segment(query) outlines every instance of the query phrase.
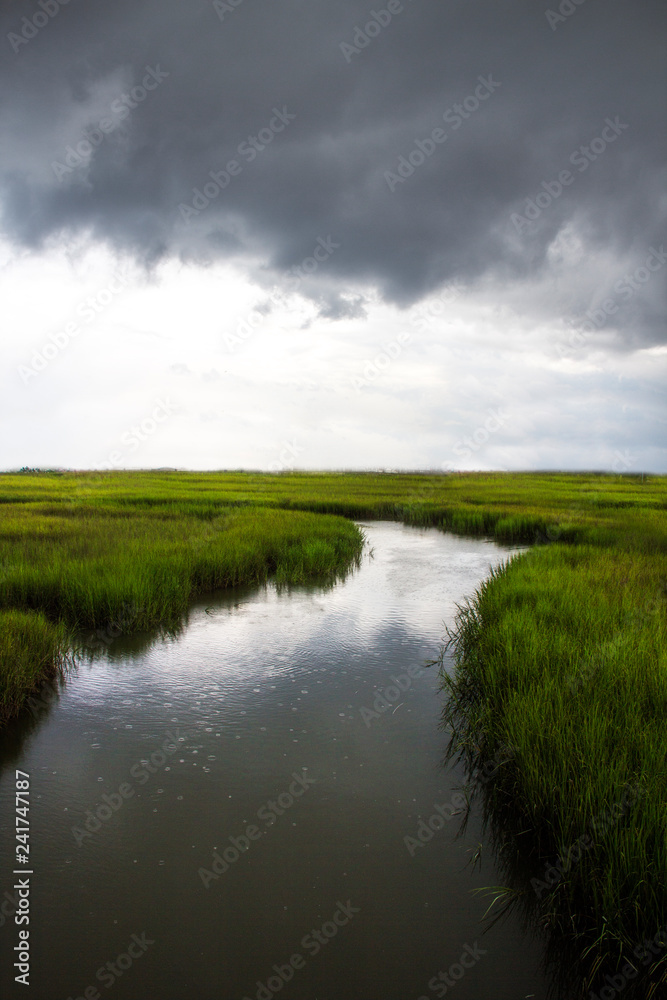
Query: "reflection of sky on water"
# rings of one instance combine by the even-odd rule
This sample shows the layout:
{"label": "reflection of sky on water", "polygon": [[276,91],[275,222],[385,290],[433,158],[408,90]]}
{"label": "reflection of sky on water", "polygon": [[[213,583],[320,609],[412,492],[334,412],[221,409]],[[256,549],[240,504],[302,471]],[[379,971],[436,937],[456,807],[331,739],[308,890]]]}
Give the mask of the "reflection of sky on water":
{"label": "reflection of sky on water", "polygon": [[[438,726],[442,704],[436,671],[425,669],[409,683],[389,710],[368,721],[362,714],[396,677],[434,657],[456,607],[507,552],[492,544],[380,521],[365,528],[374,556],[365,555],[361,568],[333,587],[243,589],[227,595],[203,595],[177,638],[123,637],[95,662],[82,662],[56,705],[25,738],[18,765],[32,773],[34,785],[34,840],[41,867],[35,937],[40,943],[34,978],[57,996],[77,995],[80,968],[95,969],[124,945],[123,937],[147,928],[159,943],[127,980],[114,985],[115,1000],[181,1000],[182,988],[167,973],[176,954],[192,994],[209,1000],[255,994],[254,983],[295,950],[306,931],[332,914],[338,898],[353,898],[363,914],[319,962],[313,960],[292,985],[289,1000],[350,996],[354,1000],[402,1000],[425,993],[428,979],[457,959],[464,944],[481,937],[485,901],[470,894],[475,886],[493,884],[498,876],[489,852],[485,868],[473,876],[465,864],[482,833],[474,816],[466,838],[457,838],[457,822],[451,822],[414,858],[403,842],[461,782],[461,771],[441,767],[446,738]],[[457,987],[457,1000],[513,1000],[531,991],[540,1000],[539,951],[511,921],[488,936],[490,960],[480,962]],[[256,819],[263,804],[286,791],[296,773],[306,772],[316,783],[215,886],[204,892],[197,871]],[[71,830],[125,781],[135,793],[79,848]],[[172,737],[183,740],[146,781],[137,779],[144,762]],[[50,937],[54,912],[60,913],[57,942]],[[13,791],[4,775],[0,798]],[[185,914],[191,933],[173,913]]]}

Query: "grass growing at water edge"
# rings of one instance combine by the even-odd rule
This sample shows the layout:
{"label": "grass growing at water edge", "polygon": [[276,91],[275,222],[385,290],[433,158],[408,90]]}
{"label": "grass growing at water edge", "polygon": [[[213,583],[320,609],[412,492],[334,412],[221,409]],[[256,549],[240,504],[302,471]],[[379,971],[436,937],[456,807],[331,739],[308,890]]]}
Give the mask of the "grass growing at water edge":
{"label": "grass growing at water edge", "polygon": [[6,553],[0,576],[0,608],[19,608],[41,611],[52,620],[61,620],[76,628],[97,629],[126,616],[130,607],[135,630],[175,624],[185,614],[193,597],[200,592],[266,580],[273,575],[279,583],[301,583],[313,579],[326,579],[345,572],[358,559],[363,541],[360,529],[344,519],[264,508],[232,509],[209,519],[169,512],[137,513],[80,508],[73,513],[21,507],[5,507],[0,524]]}
{"label": "grass growing at water edge", "polygon": [[[458,662],[453,674],[442,673],[449,698],[445,719],[452,728],[449,755],[463,758],[472,772],[503,754],[504,763],[484,792],[487,808],[509,839],[530,851],[534,878],[523,890],[551,927],[575,943],[591,988],[630,961],[638,976],[647,974],[634,949],[665,927],[665,887],[667,880],[667,760],[665,734],[667,711],[667,557],[585,546],[557,546],[532,550],[496,571],[461,612],[450,638]],[[667,973],[667,954],[653,956],[652,983]]]}
{"label": "grass growing at water edge", "polygon": [[341,518],[266,508],[232,508],[208,518],[172,511],[134,512],[80,507],[73,510],[43,505],[5,505],[0,520],[4,557],[0,572],[0,722],[16,712],[39,681],[56,670],[68,645],[67,633],[76,630],[116,630],[120,621],[124,631],[174,627],[183,619],[193,598],[202,592],[275,578],[279,585],[330,580],[341,576],[359,560],[364,538],[358,526]]}
{"label": "grass growing at water edge", "polygon": [[46,678],[55,675],[66,664],[69,639],[67,631],[61,623],[53,624],[43,614],[14,610],[0,611],[0,723],[17,713],[28,697]]}

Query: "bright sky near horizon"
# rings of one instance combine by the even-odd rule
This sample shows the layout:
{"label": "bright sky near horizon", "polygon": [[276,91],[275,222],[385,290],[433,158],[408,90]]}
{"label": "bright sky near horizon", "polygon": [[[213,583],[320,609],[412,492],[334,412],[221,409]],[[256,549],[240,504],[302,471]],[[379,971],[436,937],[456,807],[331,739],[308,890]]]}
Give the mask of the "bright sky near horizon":
{"label": "bright sky near horizon", "polygon": [[592,469],[666,472],[665,187],[665,7],[656,0],[564,0],[552,6],[458,0],[339,1],[260,0],[122,0],[112,3],[9,0],[0,13],[0,293],[3,335],[1,467],[182,468]]}

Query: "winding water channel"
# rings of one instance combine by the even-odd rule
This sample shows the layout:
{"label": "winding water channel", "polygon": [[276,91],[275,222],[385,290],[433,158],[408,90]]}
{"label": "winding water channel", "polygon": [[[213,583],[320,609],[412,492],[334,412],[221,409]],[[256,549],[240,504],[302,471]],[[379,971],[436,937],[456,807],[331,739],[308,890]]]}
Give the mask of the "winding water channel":
{"label": "winding water channel", "polygon": [[[51,705],[36,719],[26,716],[6,732],[2,751],[1,996],[51,1000],[105,997],[115,1000],[271,1000],[407,1000],[451,996],[458,1000],[542,1000],[547,994],[539,945],[512,918],[483,933],[488,899],[471,891],[500,881],[490,849],[482,850],[482,869],[465,864],[484,839],[475,814],[462,837],[456,809],[462,771],[442,764],[447,735],[438,727],[442,704],[435,669],[426,669],[460,603],[509,551],[493,543],[385,522],[363,525],[369,542],[361,568],[331,588],[301,587],[279,592],[271,585],[199,600],[178,637],[122,636],[94,660],[82,661]],[[31,989],[14,984],[12,949],[17,941],[12,902],[14,767],[31,774]]]}

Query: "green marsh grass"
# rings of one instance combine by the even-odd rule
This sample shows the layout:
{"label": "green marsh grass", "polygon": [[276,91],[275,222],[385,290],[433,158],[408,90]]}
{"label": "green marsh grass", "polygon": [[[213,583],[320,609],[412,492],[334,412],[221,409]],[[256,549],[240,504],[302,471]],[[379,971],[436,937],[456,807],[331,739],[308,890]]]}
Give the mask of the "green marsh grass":
{"label": "green marsh grass", "polygon": [[4,722],[17,713],[29,697],[42,683],[45,679],[58,673],[66,663],[69,644],[69,635],[62,623],[52,623],[43,614],[12,609],[0,611],[0,722]]}
{"label": "green marsh grass", "polygon": [[[581,960],[583,984],[634,958],[633,949],[664,926],[667,913],[667,688],[665,584],[667,577],[667,477],[589,473],[455,474],[182,472],[0,474],[0,627],[6,652],[16,636],[33,627],[45,654],[28,664],[25,637],[15,647],[27,688],[43,669],[52,671],[58,645],[49,629],[98,628],[129,618],[134,629],[177,625],[197,592],[274,578],[281,584],[342,575],[360,556],[362,536],[350,519],[383,518],[533,546],[491,577],[460,616],[452,638],[458,662],[452,676],[443,678],[449,692],[450,755],[463,757],[473,771],[510,747],[513,753],[483,792],[491,820],[539,876],[583,836],[591,833],[592,845],[554,884],[539,892],[528,884],[511,894],[529,893],[539,918],[572,944]],[[21,685],[12,685],[13,653],[0,658],[7,709],[19,706]],[[642,789],[630,808],[601,830],[594,826],[634,788]],[[644,994],[649,996],[667,967],[666,950],[656,956]]]}
{"label": "green marsh grass", "polygon": [[130,630],[167,629],[177,626],[186,614],[193,597],[202,592],[275,578],[279,585],[340,578],[359,558],[363,542],[362,532],[348,520],[262,507],[219,507],[212,516],[198,516],[162,506],[149,513],[116,506],[26,503],[0,505],[0,723],[15,714],[40,681],[57,670],[68,644],[67,636],[85,630],[112,634],[118,622],[127,622]]}
{"label": "green marsh grass", "polygon": [[[535,896],[552,929],[576,944],[591,986],[631,961],[638,977],[647,973],[633,950],[665,926],[667,859],[667,556],[604,547],[561,545],[536,549],[506,564],[483,583],[473,601],[462,609],[450,637],[458,664],[452,674],[442,673],[449,696],[446,720],[452,728],[450,756],[462,757],[473,772],[510,746],[513,752],[485,793],[487,808],[496,819],[509,817],[504,830],[537,860],[537,876],[523,891]],[[640,988],[650,991],[667,970],[663,952],[652,975]],[[556,878],[555,859],[563,861],[567,873]]]}
{"label": "green marsh grass", "polygon": [[356,562],[362,549],[362,533],[352,522],[305,513],[263,508],[229,508],[211,519],[161,509],[153,514],[83,506],[72,512],[22,505],[4,508],[0,529],[5,555],[0,576],[0,609],[19,608],[39,611],[76,629],[96,629],[127,615],[128,606],[133,609],[133,626],[137,630],[178,623],[198,593],[248,583],[259,583],[274,575],[279,583],[302,583],[309,580],[332,578]]}

